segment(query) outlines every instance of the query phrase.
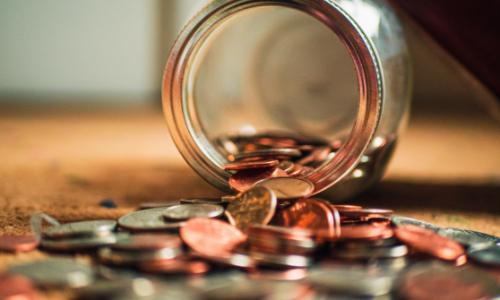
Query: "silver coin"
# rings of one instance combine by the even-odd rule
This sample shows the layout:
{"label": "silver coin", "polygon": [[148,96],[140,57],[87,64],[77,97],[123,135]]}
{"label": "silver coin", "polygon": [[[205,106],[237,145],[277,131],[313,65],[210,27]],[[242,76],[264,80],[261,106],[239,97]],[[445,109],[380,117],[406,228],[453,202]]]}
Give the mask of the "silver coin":
{"label": "silver coin", "polygon": [[256,183],[256,186],[260,186],[268,188],[273,191],[278,199],[288,200],[291,199],[297,199],[306,197],[312,194],[315,188],[314,184],[308,180],[304,178],[292,177],[272,177],[274,178],[265,179]]}
{"label": "silver coin", "polygon": [[101,234],[107,234],[115,229],[117,222],[114,220],[94,220],[90,221],[84,221],[68,223],[57,226],[53,226],[48,228],[42,232],[42,236],[52,239],[58,239],[75,237],[90,236],[97,236]]}
{"label": "silver coin", "polygon": [[193,253],[192,255],[199,258],[209,261],[216,264],[226,266],[240,268],[244,269],[255,268],[255,262],[249,255],[238,253],[233,253],[226,256],[209,256],[202,254],[197,253]]}
{"label": "silver coin", "polygon": [[403,216],[395,215],[391,217],[391,222],[397,226],[412,225],[416,226],[436,232],[441,228],[437,226],[417,219],[407,217]]}
{"label": "silver coin", "polygon": [[332,255],[338,258],[351,259],[369,259],[392,258],[397,258],[406,256],[408,253],[408,249],[406,245],[398,245],[387,247],[369,247],[349,248],[345,248],[341,249],[337,248],[332,251]]}
{"label": "silver coin", "polygon": [[131,265],[135,265],[142,262],[148,261],[163,260],[167,260],[175,258],[179,256],[183,253],[181,248],[166,248],[158,250],[150,251],[127,251],[117,250],[109,248],[103,248],[99,250],[98,255],[99,259],[104,263],[114,265],[122,266]]}
{"label": "silver coin", "polygon": [[333,268],[321,268],[311,271],[305,279],[314,287],[320,290],[337,293],[358,296],[364,296],[373,297],[385,295],[391,291],[393,284],[393,277],[382,272],[367,272],[366,268],[360,267],[339,267]]}
{"label": "silver coin", "polygon": [[121,279],[109,280],[100,280],[95,282],[90,285],[75,290],[77,299],[87,299],[91,300],[96,299],[122,299],[122,297],[132,292],[133,280],[128,278],[119,278]]}
{"label": "silver coin", "polygon": [[220,216],[224,213],[224,209],[222,206],[213,204],[183,204],[169,207],[164,210],[163,217],[169,220],[179,221],[186,220],[193,218],[216,218]]}
{"label": "silver coin", "polygon": [[65,258],[52,257],[48,259],[21,264],[13,266],[8,269],[8,273],[19,275],[29,278],[36,284],[41,287],[56,287],[60,288],[69,287],[73,288],[86,286],[94,281],[95,277],[94,271],[90,266],[77,262],[73,259]]}
{"label": "silver coin", "polygon": [[243,300],[250,300],[267,299],[267,296],[272,292],[257,282],[248,280],[240,280],[242,281],[230,282],[226,283],[222,285],[216,285],[218,286],[208,288],[202,291],[201,299],[226,300],[234,300],[238,299]]}
{"label": "silver coin", "polygon": [[477,262],[486,265],[496,267],[500,267],[500,246],[495,244],[491,244],[487,245],[474,246],[467,252],[468,257]]}
{"label": "silver coin", "polygon": [[155,208],[149,209],[136,211],[120,217],[118,221],[118,225],[123,228],[132,231],[138,231],[136,232],[145,231],[172,230],[177,230],[185,223],[181,222],[166,222],[163,217],[163,214],[166,208]]}
{"label": "silver coin", "polygon": [[180,200],[180,204],[209,204],[220,205],[222,206],[228,203],[227,199],[219,198],[184,198]]}
{"label": "silver coin", "polygon": [[479,232],[471,230],[462,229],[456,228],[440,228],[437,233],[440,235],[456,241],[465,246],[470,247],[479,244],[489,244],[496,243],[500,241],[500,239],[494,236]]}
{"label": "silver coin", "polygon": [[295,268],[299,268],[308,267],[312,265],[312,258],[303,255],[273,254],[252,251],[249,253],[251,258],[255,261],[257,265],[265,266],[282,267],[288,268],[290,267]]}
{"label": "silver coin", "polygon": [[249,152],[242,152],[235,155],[235,160],[240,160],[245,158],[260,157],[278,156],[295,157],[300,157],[302,153],[301,152],[300,150],[293,148],[274,148],[270,149],[260,149]]}
{"label": "silver coin", "polygon": [[67,239],[49,240],[51,239],[42,239],[40,244],[42,248],[49,250],[60,251],[69,251],[84,250],[98,248],[104,246],[111,245],[117,242],[121,234],[112,234],[112,233],[106,236],[83,237]]}

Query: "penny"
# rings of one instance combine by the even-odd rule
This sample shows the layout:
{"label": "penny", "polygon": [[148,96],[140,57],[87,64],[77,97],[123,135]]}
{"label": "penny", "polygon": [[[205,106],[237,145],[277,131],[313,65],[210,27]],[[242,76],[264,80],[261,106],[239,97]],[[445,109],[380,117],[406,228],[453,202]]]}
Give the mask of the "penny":
{"label": "penny", "polygon": [[187,220],[193,218],[216,218],[220,216],[224,213],[224,209],[222,206],[213,204],[182,204],[169,207],[164,210],[163,217],[168,220],[179,221]]}
{"label": "penny", "polygon": [[293,162],[286,160],[282,160],[284,161],[280,161],[278,167],[284,171],[288,174],[290,174],[294,169],[295,164]]}
{"label": "penny", "polygon": [[51,257],[47,259],[15,265],[8,269],[8,273],[11,274],[20,275],[30,279],[37,285],[43,287],[72,287],[72,288],[85,286],[94,281],[94,271],[90,266],[80,263],[79,263],[72,259]]}
{"label": "penny", "polygon": [[298,164],[305,165],[312,164],[310,163],[322,162],[326,160],[332,152],[330,147],[320,147],[315,149],[310,153],[310,154],[301,159],[297,161]]}
{"label": "penny", "polygon": [[138,264],[138,268],[141,270],[149,273],[174,274],[199,275],[207,273],[210,269],[208,264],[202,261],[187,261],[179,259],[174,259],[170,260],[149,261]]}
{"label": "penny", "polygon": [[44,237],[47,237],[52,239],[56,239],[87,236],[93,236],[101,234],[107,234],[115,229],[117,222],[113,220],[94,220],[90,221],[84,221],[68,223],[57,226],[53,226],[48,228],[42,233]]}
{"label": "penny", "polygon": [[136,251],[159,250],[165,248],[179,248],[182,246],[182,242],[178,236],[167,234],[152,234],[145,233],[141,234],[128,235],[126,238],[121,239],[111,246],[112,249],[127,251]]}
{"label": "penny", "polygon": [[241,171],[231,176],[228,181],[229,186],[234,190],[240,192],[246,191],[252,187],[258,182],[265,179],[278,176],[287,176],[286,172],[278,168],[265,168],[267,169],[247,170]]}
{"label": "penny", "polygon": [[331,204],[332,206],[340,212],[353,211],[359,211],[363,209],[363,207],[355,205],[347,205],[335,204]]}
{"label": "penny", "polygon": [[218,265],[240,268],[245,269],[255,268],[255,262],[249,255],[238,253],[225,254],[220,256],[211,256],[205,255],[198,253],[192,253],[193,257],[198,257]]}
{"label": "penny", "polygon": [[395,234],[391,228],[373,225],[356,225],[354,226],[342,226],[340,238],[343,239],[386,239],[391,237]]}
{"label": "penny", "polygon": [[278,199],[296,199],[303,198],[310,195],[314,190],[315,187],[313,183],[308,180],[304,178],[290,177],[275,177],[273,178],[269,178],[258,182],[255,186],[260,186],[268,188],[273,191]]}
{"label": "penny", "polygon": [[246,235],[241,232],[240,230],[233,226],[219,220],[213,219],[208,219],[199,218],[195,219],[190,219],[180,230],[180,235],[182,239],[190,248],[199,253],[210,256],[221,256],[231,252],[236,246],[242,243],[246,240]]}
{"label": "penny", "polygon": [[128,230],[139,232],[140,231],[150,231],[177,230],[185,223],[181,222],[166,222],[163,217],[163,214],[166,208],[154,208],[150,209],[136,211],[123,216],[118,219],[118,224],[119,226]]}
{"label": "penny", "polygon": [[391,217],[391,222],[397,226],[412,225],[416,226],[430,230],[437,232],[439,229],[439,227],[430,223],[429,223],[419,220],[412,218],[407,217],[403,216],[395,215]]}
{"label": "penny", "polygon": [[368,208],[364,208],[360,210],[348,210],[340,211],[342,217],[350,218],[354,218],[363,220],[372,217],[381,216],[385,217],[389,217],[393,214],[393,210],[386,209]]}
{"label": "penny", "polygon": [[404,225],[406,226],[401,226],[394,229],[396,237],[404,243],[408,245],[415,250],[421,252],[431,255],[444,260],[455,260],[464,254],[465,252],[462,246],[456,242],[447,238],[441,236],[430,230],[424,229],[420,227],[412,225]]}
{"label": "penny", "polygon": [[260,226],[255,225],[249,229],[248,244],[251,251],[261,252],[273,254],[292,254],[305,255],[312,254],[315,250],[317,245],[313,238],[313,232],[309,230],[298,228],[292,228],[266,225],[266,226],[258,225]]}
{"label": "penny", "polygon": [[329,204],[323,201],[314,199],[302,199],[297,201],[289,207],[278,212],[273,222],[276,225],[287,227],[295,227],[309,229],[322,237],[333,238],[340,236],[340,218],[338,212],[332,208],[331,208]]}
{"label": "penny", "polygon": [[163,248],[158,250],[150,251],[125,251],[108,248],[101,248],[98,252],[98,256],[100,260],[104,263],[112,265],[121,266],[134,266],[147,261],[152,261],[169,260],[173,259],[182,255],[182,249],[178,248]]}
{"label": "penny", "polygon": [[35,288],[30,280],[22,276],[19,276],[3,274],[4,275],[0,275],[0,299],[5,300],[33,300],[38,299]]}
{"label": "penny", "polygon": [[38,241],[36,237],[32,235],[19,236],[9,235],[0,236],[0,251],[13,252],[27,252],[35,250],[38,246]]}
{"label": "penny", "polygon": [[480,245],[476,247],[472,247],[467,253],[468,257],[477,262],[489,266],[496,267],[500,267],[500,246],[495,244],[489,245]]}
{"label": "penny", "polygon": [[273,217],[276,209],[277,203],[276,197],[272,191],[263,187],[254,187],[240,194],[232,201],[228,205],[226,209],[226,215],[230,223],[244,232],[253,224],[267,225]]}
{"label": "penny", "polygon": [[270,149],[260,149],[249,152],[242,152],[235,155],[235,160],[239,160],[247,158],[260,157],[299,157],[301,156],[301,152],[297,149],[293,148],[274,148]]}
{"label": "penny", "polygon": [[482,244],[490,244],[500,242],[500,239],[494,236],[472,230],[468,230],[456,228],[442,228],[437,231],[438,234],[448,238],[454,240],[467,247],[471,247],[475,245]]}
{"label": "penny", "polygon": [[110,233],[112,234],[104,236],[76,237],[78,238],[61,239],[53,240],[47,239],[43,239],[40,244],[43,249],[55,251],[67,251],[86,250],[114,244],[123,235]]}
{"label": "penny", "polygon": [[180,204],[180,202],[178,201],[167,201],[163,202],[145,202],[141,203],[138,209],[141,210],[156,208],[162,208]]}
{"label": "penny", "polygon": [[224,169],[228,171],[239,171],[244,170],[253,169],[272,168],[278,166],[279,162],[278,160],[261,160],[259,161],[239,161],[231,163],[224,165]]}
{"label": "penny", "polygon": [[295,281],[300,280],[306,277],[307,273],[307,269],[301,268],[290,268],[292,269],[278,270],[268,270],[264,271],[256,269],[249,270],[248,276],[252,279],[257,280],[266,280],[277,281],[275,280],[284,281]]}

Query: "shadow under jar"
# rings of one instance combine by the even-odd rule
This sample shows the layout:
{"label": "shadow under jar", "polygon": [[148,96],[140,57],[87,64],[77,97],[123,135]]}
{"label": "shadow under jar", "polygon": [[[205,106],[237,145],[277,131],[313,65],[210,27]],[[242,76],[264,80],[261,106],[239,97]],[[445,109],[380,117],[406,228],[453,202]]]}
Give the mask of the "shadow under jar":
{"label": "shadow under jar", "polygon": [[[173,139],[184,158],[205,180],[222,190],[229,190],[228,181],[232,173],[223,167],[244,152],[266,149],[295,148],[301,151],[300,157],[271,157],[303,167],[308,171],[295,172],[293,176],[307,177],[314,185],[314,194],[325,192],[330,199],[344,199],[356,195],[381,178],[406,119],[409,103],[411,80],[407,49],[401,25],[391,8],[384,1],[352,0],[228,0],[211,2],[189,21],[179,36],[171,52],[165,71],[162,90],[164,111]],[[319,157],[310,159],[313,152],[318,153],[329,148]]]}

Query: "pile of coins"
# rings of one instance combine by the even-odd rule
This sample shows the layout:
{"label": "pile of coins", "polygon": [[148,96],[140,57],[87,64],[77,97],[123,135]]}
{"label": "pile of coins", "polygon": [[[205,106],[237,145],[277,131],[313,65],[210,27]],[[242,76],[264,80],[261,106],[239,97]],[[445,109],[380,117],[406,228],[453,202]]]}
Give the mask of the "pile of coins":
{"label": "pile of coins", "polygon": [[[411,299],[489,299],[500,295],[500,239],[483,233],[452,228],[441,228],[418,220],[396,215],[391,210],[368,208],[352,205],[336,205],[324,200],[293,195],[298,190],[294,184],[297,177],[274,177],[266,180],[281,180],[276,192],[264,181],[236,195],[219,198],[190,199],[161,203],[145,203],[137,210],[114,220],[90,220],[63,224],[44,214],[34,215],[32,219],[34,237],[0,237],[0,248],[9,251],[31,251],[37,247],[52,254],[50,259],[13,265],[0,279],[0,287],[13,294],[34,300],[37,288],[50,289],[70,288],[73,298],[84,299],[157,299],[314,299],[380,297]],[[59,256],[63,253],[88,255],[93,263]],[[14,288],[8,283],[19,282],[19,288]]]}

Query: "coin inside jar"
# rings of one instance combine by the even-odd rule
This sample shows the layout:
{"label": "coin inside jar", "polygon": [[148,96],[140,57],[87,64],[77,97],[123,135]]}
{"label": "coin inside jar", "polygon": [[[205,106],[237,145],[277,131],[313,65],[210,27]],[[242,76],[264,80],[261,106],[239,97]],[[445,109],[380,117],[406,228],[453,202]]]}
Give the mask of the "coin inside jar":
{"label": "coin inside jar", "polygon": [[236,191],[241,192],[245,191],[253,187],[256,183],[269,178],[280,176],[287,176],[286,172],[278,168],[274,167],[275,168],[256,169],[239,171],[238,173],[234,174],[229,178],[228,183],[231,188]]}
{"label": "coin inside jar", "polygon": [[246,161],[239,161],[231,163],[224,165],[224,169],[228,171],[238,171],[251,169],[255,169],[270,168],[278,166],[279,162],[280,161],[276,160],[270,159],[272,160],[268,160]]}
{"label": "coin inside jar", "polygon": [[169,220],[180,221],[189,219],[194,218],[216,218],[220,216],[224,213],[224,209],[222,206],[213,204],[181,204],[166,208],[163,213],[163,217]]}
{"label": "coin inside jar", "polygon": [[292,177],[273,177],[258,182],[255,186],[260,186],[268,188],[273,191],[278,199],[284,199],[282,200],[304,198],[310,195],[314,190],[314,184],[308,180],[304,178]]}

